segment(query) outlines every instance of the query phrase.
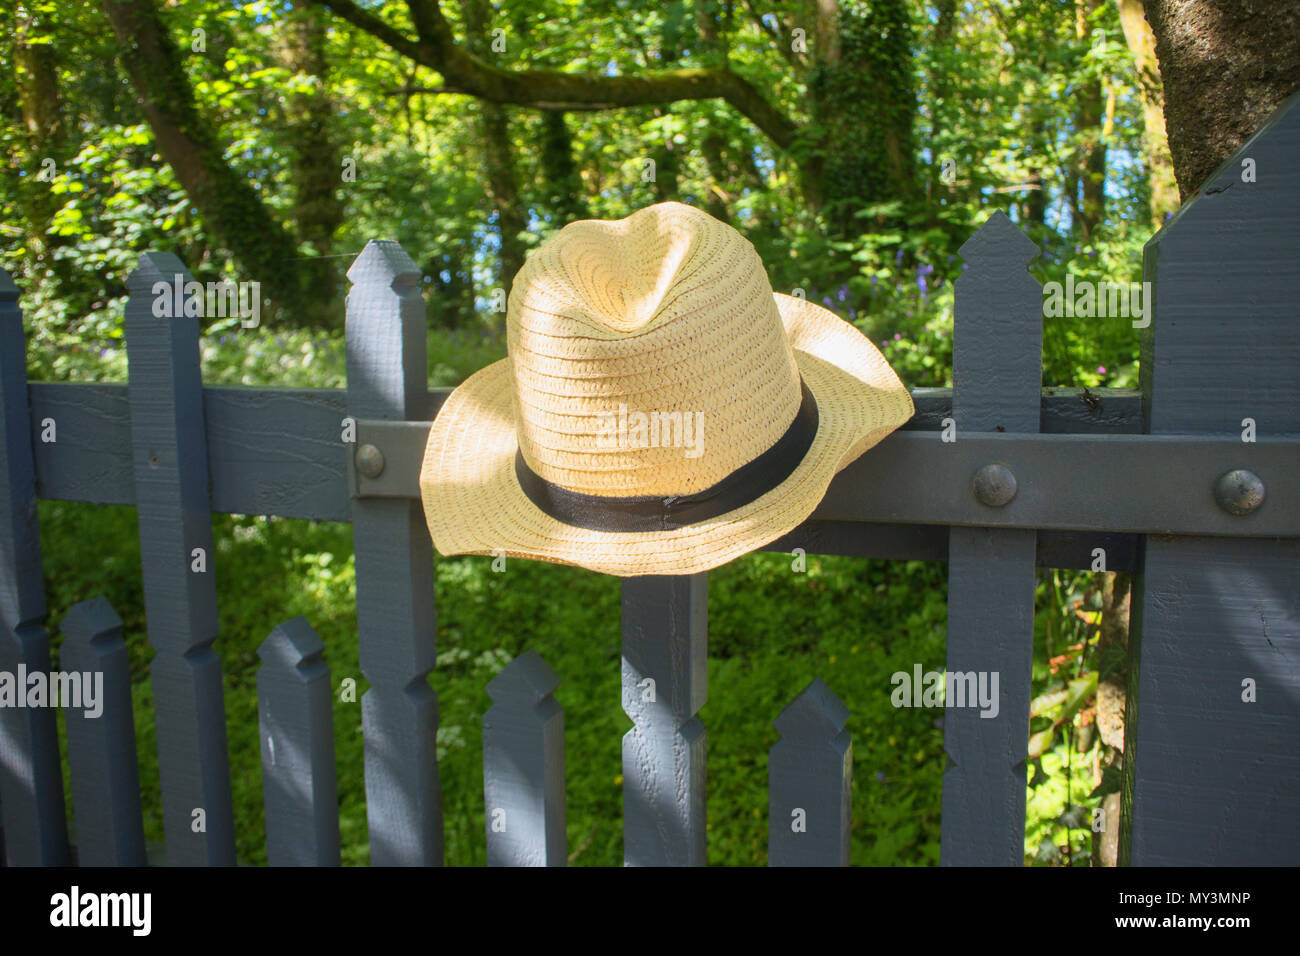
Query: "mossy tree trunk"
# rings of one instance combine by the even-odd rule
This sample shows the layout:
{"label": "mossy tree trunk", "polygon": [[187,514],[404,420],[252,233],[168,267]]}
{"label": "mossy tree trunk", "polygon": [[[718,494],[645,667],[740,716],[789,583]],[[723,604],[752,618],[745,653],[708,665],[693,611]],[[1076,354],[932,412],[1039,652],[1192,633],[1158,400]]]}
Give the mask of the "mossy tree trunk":
{"label": "mossy tree trunk", "polygon": [[[332,133],[334,107],[328,93],[329,63],[325,54],[327,18],[318,8],[295,6],[288,16],[284,55],[289,69],[316,80],[308,90],[297,90],[286,99],[286,116],[291,128],[293,149],[290,162],[295,191],[292,215],[299,242],[308,244],[317,257],[298,260],[303,272],[300,281],[320,292],[312,301],[320,306],[335,302],[339,289],[340,272],[331,258],[335,234],[344,221],[345,209],[340,193],[342,166],[339,147]],[[312,325],[326,324],[325,317],[313,317]]]}
{"label": "mossy tree trunk", "polygon": [[261,282],[263,293],[270,298],[274,312],[285,321],[307,323],[328,313],[317,287],[302,282],[294,237],[272,217],[249,180],[227,162],[215,132],[199,111],[183,67],[180,51],[170,36],[154,0],[100,0],[119,43],[121,64],[137,95],[162,157],[168,162],[211,235],[234,255],[244,272],[240,280]]}
{"label": "mossy tree trunk", "polygon": [[820,0],[815,65],[809,77],[810,108],[813,124],[807,135],[808,156],[803,165],[807,196],[820,210],[835,237],[845,239],[889,225],[888,217],[861,218],[857,215],[864,205],[898,200],[905,209],[919,198],[912,122],[916,111],[912,72],[908,10],[903,0]]}

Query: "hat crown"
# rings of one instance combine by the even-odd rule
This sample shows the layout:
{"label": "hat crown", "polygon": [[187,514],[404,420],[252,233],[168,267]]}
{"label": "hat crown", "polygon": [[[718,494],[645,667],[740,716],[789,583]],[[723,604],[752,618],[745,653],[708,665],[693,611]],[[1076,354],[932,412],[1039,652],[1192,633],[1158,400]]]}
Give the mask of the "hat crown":
{"label": "hat crown", "polygon": [[607,497],[687,495],[709,488],[774,445],[793,421],[802,399],[798,368],[762,262],[751,244],[733,228],[694,208],[678,203],[661,203],[617,221],[585,220],[571,223],[535,251],[517,275],[510,294],[507,317],[508,350],[515,383],[516,435],[525,462],[540,478],[568,490]]}

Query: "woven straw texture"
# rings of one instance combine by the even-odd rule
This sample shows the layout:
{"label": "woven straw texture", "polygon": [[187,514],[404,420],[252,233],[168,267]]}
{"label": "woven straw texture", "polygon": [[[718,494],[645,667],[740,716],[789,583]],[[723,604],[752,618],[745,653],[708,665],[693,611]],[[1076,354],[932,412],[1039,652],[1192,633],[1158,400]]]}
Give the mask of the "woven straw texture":
{"label": "woven straw texture", "polygon": [[[664,202],[617,221],[584,220],[570,224],[532,254],[515,279],[507,308],[507,357],[471,376],[447,398],[430,432],[419,483],[433,544],[441,554],[500,554],[575,565],[620,576],[693,573],[711,569],[774,540],[804,521],[817,506],[834,474],[912,417],[913,406],[907,390],[876,348],[856,329],[820,306],[773,292],[753,246],[733,229],[691,206]],[[516,450],[543,479],[572,491],[611,497],[687,495],[710,487],[772,446],[788,428],[800,403],[800,375],[817,400],[818,432],[804,459],[783,482],[751,503],[716,518],[673,530],[627,533],[593,531],[564,524],[541,511],[521,491],[514,470]],[[636,431],[636,418],[670,420],[661,431]]]}

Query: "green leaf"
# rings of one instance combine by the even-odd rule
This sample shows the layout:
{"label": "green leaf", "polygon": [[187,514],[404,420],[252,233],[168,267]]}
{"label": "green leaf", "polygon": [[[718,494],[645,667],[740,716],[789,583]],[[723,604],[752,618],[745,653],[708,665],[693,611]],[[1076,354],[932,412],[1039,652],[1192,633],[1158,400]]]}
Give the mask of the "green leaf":
{"label": "green leaf", "polygon": [[1094,671],[1082,677],[1068,682],[1069,695],[1064,705],[1060,719],[1061,722],[1068,721],[1091,700],[1097,691],[1098,679],[1098,674]]}
{"label": "green leaf", "polygon": [[1056,727],[1055,725],[1043,731],[1034,734],[1030,737],[1028,745],[1028,755],[1032,758],[1037,758],[1042,756],[1051,746],[1054,736]]}

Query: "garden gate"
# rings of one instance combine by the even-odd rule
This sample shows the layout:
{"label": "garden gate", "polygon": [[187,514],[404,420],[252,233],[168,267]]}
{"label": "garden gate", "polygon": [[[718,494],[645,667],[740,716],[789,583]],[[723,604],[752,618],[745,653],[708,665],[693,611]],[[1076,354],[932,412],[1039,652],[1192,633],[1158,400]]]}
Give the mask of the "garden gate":
{"label": "garden gate", "polygon": [[[1293,96],[1147,245],[1143,273],[1155,291],[1153,318],[1141,334],[1141,388],[1082,401],[1079,389],[1041,390],[1042,288],[1025,269],[1038,249],[998,212],[960,250],[969,268],[957,282],[953,389],[916,389],[916,418],[838,476],[812,520],[768,548],[949,562],[948,670],[1000,673],[1000,708],[992,720],[972,708],[946,710],[941,862],[946,864],[1022,864],[1035,567],[1089,568],[1101,548],[1109,569],[1135,571],[1120,861],[1135,864],[1297,864],[1300,851],[1300,330],[1294,296],[1300,285],[1300,110]],[[236,862],[213,570],[193,571],[195,548],[212,555],[211,511],[353,522],[361,669],[372,686],[362,700],[371,863],[439,864],[443,831],[435,743],[433,560],[416,484],[427,428],[447,390],[428,391],[420,272],[395,242],[370,242],[349,270],[346,390],[205,388],[200,377],[197,319],[153,316],[151,287],[187,270],[172,254],[146,253],[130,278],[125,324],[129,385],[27,383],[18,289],[0,272],[0,672],[50,670],[36,504],[38,497],[137,506],[168,864],[230,864]],[[624,738],[624,833],[627,864],[705,863],[705,731],[696,714],[705,702],[707,575],[626,579],[623,586],[623,707],[636,725]],[[329,676],[320,640],[302,618],[275,626],[262,648],[258,687],[269,860],[274,864],[336,864],[340,860]],[[489,863],[562,864],[565,859],[562,712],[552,696],[558,678],[530,651],[492,680],[484,740]],[[67,734],[79,863],[145,863],[127,657],[119,619],[102,597],[79,604],[63,619],[65,667],[104,673],[104,712],[97,720],[68,711]],[[817,680],[781,714],[770,764],[770,863],[847,863],[851,753],[845,705]],[[50,708],[0,707],[0,803],[8,864],[71,863],[55,713]],[[509,812],[508,833],[490,827],[493,808]],[[791,832],[792,809],[805,810],[807,832]],[[342,419],[355,420],[355,443],[340,442]],[[205,833],[190,828],[195,808],[206,812]],[[639,689],[649,676],[660,690],[652,702]],[[57,441],[40,440],[47,422],[57,423]]]}

